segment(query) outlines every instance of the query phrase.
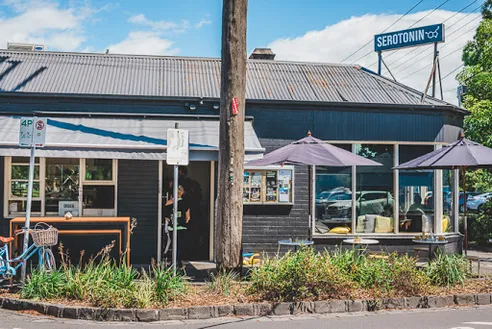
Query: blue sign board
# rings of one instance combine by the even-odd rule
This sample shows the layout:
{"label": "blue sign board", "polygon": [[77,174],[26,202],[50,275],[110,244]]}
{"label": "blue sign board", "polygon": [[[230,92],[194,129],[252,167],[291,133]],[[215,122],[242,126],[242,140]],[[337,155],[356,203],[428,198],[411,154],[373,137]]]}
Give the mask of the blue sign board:
{"label": "blue sign board", "polygon": [[375,35],[374,40],[374,44],[376,52],[405,47],[410,47],[430,43],[443,42],[445,41],[444,34],[444,24],[435,24],[437,25],[432,25],[398,31]]}

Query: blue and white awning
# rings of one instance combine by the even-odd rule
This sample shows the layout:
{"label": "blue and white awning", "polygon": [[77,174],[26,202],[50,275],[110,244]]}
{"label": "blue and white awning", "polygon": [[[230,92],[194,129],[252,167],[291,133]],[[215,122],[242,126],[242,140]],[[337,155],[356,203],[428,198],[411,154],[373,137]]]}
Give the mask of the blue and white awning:
{"label": "blue and white awning", "polygon": [[[179,123],[179,128],[188,130],[190,141],[190,161],[209,161],[218,159],[219,139],[219,119],[175,119],[86,117],[47,117],[46,146],[37,150],[36,155],[42,157],[127,159],[152,160],[166,160],[167,130],[175,127],[175,123]],[[0,156],[29,156],[29,149],[18,147],[19,131],[19,117],[13,116],[0,116]],[[245,121],[245,156],[248,160],[261,157],[264,151],[253,128],[251,121]]]}

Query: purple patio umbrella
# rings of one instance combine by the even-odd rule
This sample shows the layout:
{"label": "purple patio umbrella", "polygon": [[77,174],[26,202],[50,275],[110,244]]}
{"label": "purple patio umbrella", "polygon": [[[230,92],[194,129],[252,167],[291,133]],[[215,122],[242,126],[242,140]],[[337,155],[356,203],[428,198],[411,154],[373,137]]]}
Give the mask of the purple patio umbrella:
{"label": "purple patio umbrella", "polygon": [[[246,163],[251,166],[280,165],[288,164],[295,165],[322,166],[338,167],[361,166],[382,166],[382,164],[360,156],[350,152],[327,143],[319,139],[312,137],[309,131],[308,136],[271,152],[267,154],[261,159]],[[311,188],[309,190],[309,200],[312,201]],[[310,216],[312,212],[310,205]],[[311,170],[311,175],[315,174]]]}
{"label": "purple patio umbrella", "polygon": [[464,219],[465,241],[465,254],[468,247],[467,217],[466,194],[466,179],[465,172],[467,168],[481,168],[492,167],[492,149],[475,142],[465,139],[463,134],[460,139],[454,143],[429,153],[410,161],[395,167],[393,169],[405,170],[416,169],[461,169],[463,181],[464,208],[465,214]]}

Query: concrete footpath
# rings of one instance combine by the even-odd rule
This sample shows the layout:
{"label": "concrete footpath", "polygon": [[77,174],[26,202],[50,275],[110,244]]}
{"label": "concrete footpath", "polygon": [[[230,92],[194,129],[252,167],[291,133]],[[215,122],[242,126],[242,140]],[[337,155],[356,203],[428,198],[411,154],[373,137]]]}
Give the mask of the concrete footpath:
{"label": "concrete footpath", "polygon": [[[468,256],[476,257],[480,258],[480,269],[481,275],[485,275],[492,276],[492,252],[488,252],[473,250],[469,250],[467,254],[468,254]],[[476,274],[478,273],[478,262],[474,261],[473,262],[473,273]]]}

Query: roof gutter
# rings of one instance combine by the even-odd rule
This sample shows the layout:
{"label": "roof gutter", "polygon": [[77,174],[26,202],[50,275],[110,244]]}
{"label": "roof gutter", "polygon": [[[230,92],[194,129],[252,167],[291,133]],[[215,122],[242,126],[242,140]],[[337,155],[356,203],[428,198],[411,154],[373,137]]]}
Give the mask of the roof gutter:
{"label": "roof gutter", "polygon": [[[471,113],[465,109],[452,105],[409,104],[368,103],[348,102],[326,102],[314,101],[282,100],[252,99],[246,99],[246,104],[285,105],[294,105],[316,107],[332,107],[353,108],[396,109],[433,111],[437,110],[448,111],[465,115]],[[0,92],[0,96],[17,97],[30,97],[49,98],[72,99],[89,99],[112,100],[132,100],[168,102],[183,103],[201,102],[214,103],[220,102],[220,98],[208,97],[199,97],[195,96],[185,97],[155,96],[122,95],[80,94],[35,93],[13,92]]]}

